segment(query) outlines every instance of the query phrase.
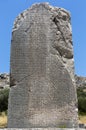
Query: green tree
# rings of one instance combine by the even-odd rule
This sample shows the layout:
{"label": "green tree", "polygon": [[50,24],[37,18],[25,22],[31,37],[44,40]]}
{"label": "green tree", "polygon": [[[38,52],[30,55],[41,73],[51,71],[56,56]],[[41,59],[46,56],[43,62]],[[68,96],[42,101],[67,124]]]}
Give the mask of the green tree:
{"label": "green tree", "polygon": [[8,108],[8,101],[9,93],[9,89],[5,88],[7,89],[0,90],[0,112],[6,111]]}

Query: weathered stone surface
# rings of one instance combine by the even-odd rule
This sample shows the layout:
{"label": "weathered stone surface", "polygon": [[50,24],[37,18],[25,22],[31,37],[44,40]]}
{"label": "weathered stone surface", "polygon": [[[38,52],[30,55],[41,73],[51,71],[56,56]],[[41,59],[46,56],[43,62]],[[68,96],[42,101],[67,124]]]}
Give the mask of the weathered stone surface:
{"label": "weathered stone surface", "polygon": [[[0,76],[0,89],[9,88],[10,88],[10,83],[9,78],[10,80],[10,74],[8,73],[1,73]],[[76,89],[81,88],[86,88],[86,77],[79,76],[75,74],[75,75]]]}
{"label": "weathered stone surface", "polygon": [[24,12],[18,16],[14,24],[12,39],[11,58],[11,89],[9,98],[8,121],[8,127],[15,128],[30,128],[35,127],[33,128],[62,127],[66,127],[70,128],[77,127],[77,118],[76,103],[77,103],[75,83],[74,76],[74,65],[73,54],[72,35],[70,21],[70,17],[69,13],[65,10],[61,8],[52,7],[45,3],[41,3],[43,4],[38,4],[34,5],[29,9]]}

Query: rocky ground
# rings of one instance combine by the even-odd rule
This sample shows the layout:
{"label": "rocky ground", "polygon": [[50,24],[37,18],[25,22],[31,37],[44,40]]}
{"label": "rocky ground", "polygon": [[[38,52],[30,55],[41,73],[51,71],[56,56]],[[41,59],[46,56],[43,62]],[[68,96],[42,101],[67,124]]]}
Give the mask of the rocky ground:
{"label": "rocky ground", "polygon": [[76,87],[79,88],[86,88],[86,77],[79,76],[75,75],[76,83]]}
{"label": "rocky ground", "polygon": [[5,73],[1,73],[0,76],[0,89],[8,88],[9,86],[9,74]]}

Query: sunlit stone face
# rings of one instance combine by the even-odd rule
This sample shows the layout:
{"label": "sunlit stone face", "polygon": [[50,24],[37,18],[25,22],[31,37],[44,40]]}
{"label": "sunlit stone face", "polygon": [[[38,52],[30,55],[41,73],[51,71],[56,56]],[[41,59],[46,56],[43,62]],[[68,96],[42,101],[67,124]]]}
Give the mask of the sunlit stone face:
{"label": "sunlit stone face", "polygon": [[75,105],[77,100],[76,99],[76,94],[73,74],[73,54],[72,41],[70,25],[70,17],[68,12],[60,8],[56,8],[52,7],[47,4],[38,4],[33,6],[28,10],[21,14],[16,20],[14,25],[12,37],[11,54],[11,80],[10,86],[11,84],[11,89],[9,99],[8,122],[8,127],[15,128],[36,128],[59,127],[63,126],[70,128],[77,127],[77,114]]}

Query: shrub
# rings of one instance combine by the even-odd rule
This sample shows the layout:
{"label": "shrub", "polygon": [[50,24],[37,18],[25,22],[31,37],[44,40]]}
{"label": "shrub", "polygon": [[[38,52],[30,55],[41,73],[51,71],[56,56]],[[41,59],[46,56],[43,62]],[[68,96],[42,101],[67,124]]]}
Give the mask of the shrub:
{"label": "shrub", "polygon": [[8,101],[9,93],[9,89],[7,87],[6,89],[0,90],[0,112],[6,111],[8,108]]}
{"label": "shrub", "polygon": [[78,103],[78,107],[80,115],[81,114],[86,114],[86,92],[84,92],[82,88],[79,88],[77,91]]}
{"label": "shrub", "polygon": [[78,98],[81,97],[85,98],[86,96],[86,92],[83,91],[83,88],[78,88],[77,90],[77,94]]}
{"label": "shrub", "polygon": [[84,112],[82,113],[86,113],[86,98],[84,98],[80,97],[79,99],[78,97],[78,108],[81,113]]}

